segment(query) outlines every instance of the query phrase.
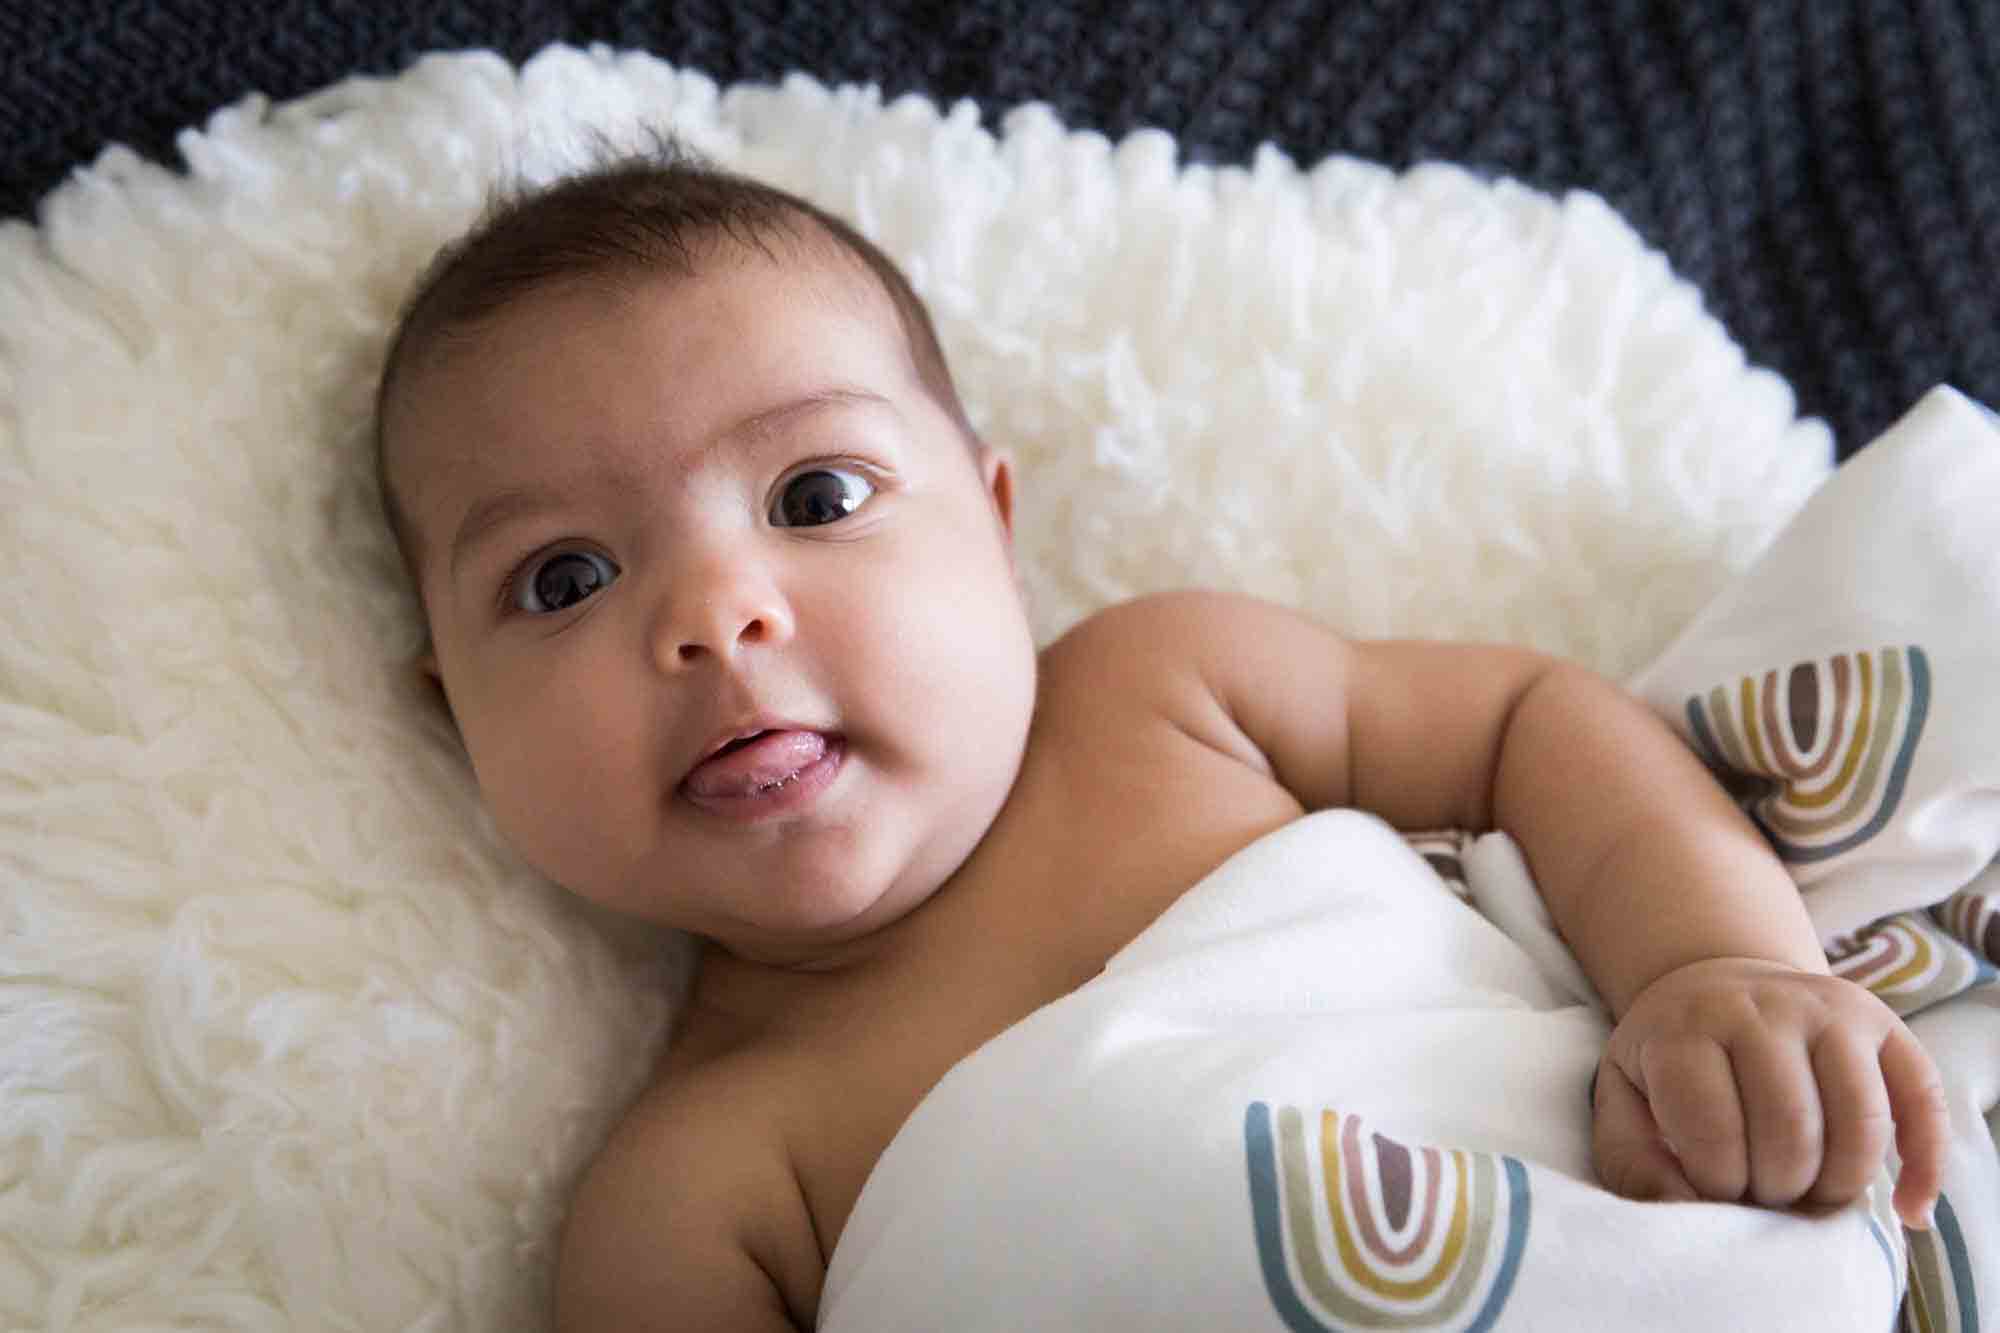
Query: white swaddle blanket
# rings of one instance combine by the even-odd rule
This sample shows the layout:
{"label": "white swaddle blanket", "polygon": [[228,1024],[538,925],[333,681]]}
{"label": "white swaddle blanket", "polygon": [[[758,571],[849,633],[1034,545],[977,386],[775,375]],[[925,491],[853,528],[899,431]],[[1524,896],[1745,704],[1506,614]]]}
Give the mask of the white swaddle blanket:
{"label": "white swaddle blanket", "polygon": [[1586,1089],[1608,1031],[1604,1017],[1491,921],[1455,896],[1421,855],[1379,819],[1355,811],[1313,813],[1245,848],[1186,894],[1082,988],[1029,1016],[954,1067],[902,1127],[870,1177],[830,1262],[819,1327],[830,1330],[1505,1328],[1888,1328],[1903,1293],[1902,1239],[1880,1189],[1866,1203],[1818,1220],[1742,1206],[1627,1202],[1592,1183]]}

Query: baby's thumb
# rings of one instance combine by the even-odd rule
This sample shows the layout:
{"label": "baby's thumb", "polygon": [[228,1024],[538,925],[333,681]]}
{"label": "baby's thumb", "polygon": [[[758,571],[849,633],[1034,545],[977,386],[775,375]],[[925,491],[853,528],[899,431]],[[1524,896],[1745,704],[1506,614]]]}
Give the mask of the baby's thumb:
{"label": "baby's thumb", "polygon": [[1699,1198],[1660,1132],[1648,1102],[1613,1060],[1601,1061],[1595,1084],[1592,1147],[1595,1168],[1601,1184],[1618,1195],[1637,1200],[1692,1201]]}

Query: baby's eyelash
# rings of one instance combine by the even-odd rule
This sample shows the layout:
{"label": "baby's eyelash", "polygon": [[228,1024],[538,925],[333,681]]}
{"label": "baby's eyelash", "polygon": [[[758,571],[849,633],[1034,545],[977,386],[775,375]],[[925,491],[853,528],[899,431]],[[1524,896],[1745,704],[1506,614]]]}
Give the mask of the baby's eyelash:
{"label": "baby's eyelash", "polygon": [[538,552],[528,556],[512,567],[506,575],[500,580],[495,602],[495,611],[503,615],[511,614],[514,598],[520,580],[539,556]]}
{"label": "baby's eyelash", "polygon": [[881,485],[887,475],[886,469],[881,464],[853,454],[830,454],[802,459],[788,467],[778,477],[775,488],[781,488],[801,475],[816,471],[835,469],[848,469],[861,474],[874,484]]}

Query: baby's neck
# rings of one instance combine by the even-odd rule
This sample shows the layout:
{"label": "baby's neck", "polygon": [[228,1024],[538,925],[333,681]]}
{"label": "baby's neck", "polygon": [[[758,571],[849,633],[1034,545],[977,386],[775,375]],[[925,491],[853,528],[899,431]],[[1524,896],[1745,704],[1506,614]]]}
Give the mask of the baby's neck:
{"label": "baby's neck", "polygon": [[875,978],[898,970],[907,959],[916,956],[908,916],[868,934],[795,959],[773,960],[744,955],[707,938],[701,941],[688,1006],[690,1012],[746,1033],[765,1031],[786,1016],[823,1008],[832,997],[868,986]]}

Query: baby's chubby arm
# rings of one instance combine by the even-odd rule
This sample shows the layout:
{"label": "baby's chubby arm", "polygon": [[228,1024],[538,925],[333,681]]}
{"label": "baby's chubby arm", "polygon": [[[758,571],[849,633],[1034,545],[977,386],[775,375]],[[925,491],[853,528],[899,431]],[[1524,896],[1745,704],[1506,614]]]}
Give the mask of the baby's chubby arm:
{"label": "baby's chubby arm", "polygon": [[1925,1225],[1939,1187],[1948,1127],[1938,1072],[1904,1024],[1867,990],[1831,976],[1794,883],[1754,826],[1674,733],[1634,698],[1588,670],[1525,649],[1421,642],[1350,642],[1284,607],[1225,594],[1173,593],[1130,603],[1130,633],[1200,676],[1188,695],[1211,697],[1250,751],[1307,808],[1356,807],[1404,828],[1505,829],[1521,846],[1556,924],[1617,1021],[1597,1078],[1594,1154],[1605,1185],[1631,1197],[1745,1199],[1768,1205],[1835,1206],[1857,1198],[1879,1170],[1893,1134],[1902,1162],[1895,1204],[1911,1225]]}
{"label": "baby's chubby arm", "polygon": [[725,1329],[735,1333],[791,1333],[810,1326],[824,1268],[793,1164],[775,1141],[767,1111],[784,1085],[756,1075],[754,1062],[737,1059],[693,1068],[682,1065],[633,1105],[583,1175],[564,1220],[553,1292],[555,1333],[666,1333]]}

